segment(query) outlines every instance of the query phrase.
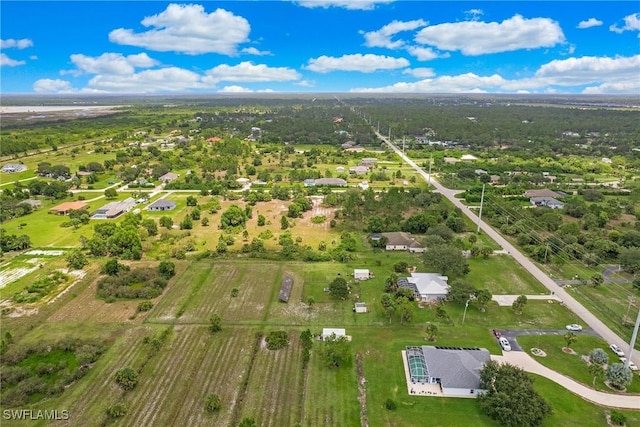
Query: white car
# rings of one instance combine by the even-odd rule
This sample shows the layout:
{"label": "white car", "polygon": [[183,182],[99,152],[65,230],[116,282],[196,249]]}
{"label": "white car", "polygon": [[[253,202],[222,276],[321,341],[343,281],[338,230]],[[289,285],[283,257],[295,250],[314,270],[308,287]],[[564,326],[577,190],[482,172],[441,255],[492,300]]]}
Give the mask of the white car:
{"label": "white car", "polygon": [[625,355],[625,353],[615,344],[610,344],[610,346],[609,347],[611,351],[619,357],[624,357]]}
{"label": "white car", "polygon": [[509,342],[507,338],[503,337],[500,337],[499,340],[498,339],[500,345],[504,351],[511,351],[511,347]]}
{"label": "white car", "polygon": [[582,331],[582,326],[578,324],[569,324],[571,325],[566,325],[566,329],[570,331],[577,332]]}
{"label": "white car", "polygon": [[[635,364],[633,361],[629,361],[629,369],[631,369],[633,371],[638,371],[639,368]],[[625,364],[627,359],[624,357],[620,357],[620,361],[624,364]]]}

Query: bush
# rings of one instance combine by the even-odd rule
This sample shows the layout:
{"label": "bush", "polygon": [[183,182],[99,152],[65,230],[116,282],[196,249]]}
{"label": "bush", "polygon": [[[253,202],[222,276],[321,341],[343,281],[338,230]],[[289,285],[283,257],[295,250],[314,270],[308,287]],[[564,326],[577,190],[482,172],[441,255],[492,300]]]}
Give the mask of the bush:
{"label": "bush", "polygon": [[128,408],[122,403],[117,403],[112,405],[107,408],[107,415],[111,418],[119,418],[124,416],[127,412]]}
{"label": "bush", "polygon": [[614,410],[614,411],[611,412],[610,417],[611,421],[614,425],[618,425],[622,426],[625,425],[626,421],[626,417],[624,414]]}
{"label": "bush", "polygon": [[138,312],[146,312],[150,310],[153,306],[153,302],[151,301],[143,301],[138,304],[137,309]]}
{"label": "bush", "polygon": [[118,385],[124,390],[128,391],[133,390],[136,386],[138,382],[138,376],[135,370],[128,368],[123,368],[117,371],[115,375],[115,380]]}
{"label": "bush", "polygon": [[389,398],[389,399],[386,400],[384,404],[385,409],[392,411],[396,410],[397,408],[395,401]]}
{"label": "bush", "polygon": [[594,348],[589,354],[589,358],[592,363],[596,363],[602,365],[607,363],[609,358],[607,354],[603,349],[599,348]]}
{"label": "bush", "polygon": [[277,350],[286,347],[288,344],[288,336],[286,331],[272,331],[267,335],[266,339],[267,348],[271,350]]}
{"label": "bush", "polygon": [[222,330],[221,323],[221,317],[217,314],[212,314],[210,318],[210,323],[209,330],[212,332],[218,332]]}
{"label": "bush", "polygon": [[220,397],[216,394],[209,394],[206,399],[205,404],[205,409],[209,412],[215,412],[221,409],[221,401]]}

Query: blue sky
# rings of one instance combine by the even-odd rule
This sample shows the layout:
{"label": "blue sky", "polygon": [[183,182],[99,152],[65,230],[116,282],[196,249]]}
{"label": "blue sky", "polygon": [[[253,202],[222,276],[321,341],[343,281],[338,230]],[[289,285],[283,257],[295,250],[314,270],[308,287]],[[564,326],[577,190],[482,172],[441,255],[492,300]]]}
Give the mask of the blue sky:
{"label": "blue sky", "polygon": [[540,1],[448,2],[376,0],[232,1],[179,3],[148,1],[111,2],[89,1],[4,1],[0,2],[0,35],[1,93],[189,93],[292,92],[431,93],[537,93],[640,94],[640,2],[636,1]]}

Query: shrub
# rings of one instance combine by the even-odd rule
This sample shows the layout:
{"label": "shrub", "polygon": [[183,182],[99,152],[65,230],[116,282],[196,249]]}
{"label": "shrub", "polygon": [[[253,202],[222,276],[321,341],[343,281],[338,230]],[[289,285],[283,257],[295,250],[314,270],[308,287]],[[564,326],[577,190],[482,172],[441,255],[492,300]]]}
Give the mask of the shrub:
{"label": "shrub", "polygon": [[143,301],[138,304],[137,309],[138,312],[145,312],[151,310],[151,309],[153,306],[153,302],[151,301]]}
{"label": "shrub", "polygon": [[325,222],[326,220],[326,216],[322,215],[318,216],[314,216],[311,218],[311,222],[314,224],[321,224]]}
{"label": "shrub", "polygon": [[127,414],[127,410],[128,408],[122,403],[115,403],[107,408],[107,415],[111,418],[118,418],[122,417]]}
{"label": "shrub", "polygon": [[395,401],[389,398],[389,399],[386,400],[384,404],[385,409],[392,411],[396,410],[397,408]]}
{"label": "shrub", "polygon": [[221,401],[220,397],[216,394],[210,394],[206,397],[205,404],[205,409],[209,412],[215,412],[221,409]]}
{"label": "shrub", "polygon": [[210,318],[210,323],[209,330],[212,332],[218,332],[222,330],[221,323],[221,317],[217,314],[212,314]]}
{"label": "shrub", "polygon": [[272,331],[267,335],[266,340],[266,344],[268,349],[273,350],[277,350],[286,347],[288,344],[288,336],[286,331]]}
{"label": "shrub", "polygon": [[592,363],[596,363],[602,365],[607,363],[608,361],[608,356],[606,352],[602,349],[600,348],[594,348],[589,354],[589,358]]}
{"label": "shrub", "polygon": [[614,425],[618,425],[622,426],[625,425],[626,421],[626,416],[622,413],[615,410],[611,412],[610,417],[611,421]]}
{"label": "shrub", "polygon": [[632,378],[632,372],[629,368],[625,368],[624,364],[620,363],[615,363],[608,366],[606,374],[606,378],[609,383],[615,388],[622,389],[627,386],[631,382]]}
{"label": "shrub", "polygon": [[128,367],[120,369],[116,372],[115,379],[116,383],[124,390],[133,390],[136,386],[138,382],[138,376],[135,370]]}

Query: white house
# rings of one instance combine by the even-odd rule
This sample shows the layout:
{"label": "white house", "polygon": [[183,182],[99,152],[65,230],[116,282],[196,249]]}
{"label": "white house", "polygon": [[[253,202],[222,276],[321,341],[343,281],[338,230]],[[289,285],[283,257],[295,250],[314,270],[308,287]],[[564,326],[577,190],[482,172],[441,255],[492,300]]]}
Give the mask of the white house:
{"label": "white house", "polygon": [[481,348],[424,346],[420,347],[407,347],[405,352],[406,362],[409,368],[410,379],[412,383],[422,383],[439,384],[444,395],[455,397],[475,397],[485,391],[480,386],[480,372],[486,362],[490,360],[490,354],[487,349]]}
{"label": "white house", "polygon": [[324,341],[325,341],[329,339],[334,338],[346,337],[346,330],[341,328],[323,328],[321,337],[319,338]]}
{"label": "white house", "polygon": [[27,170],[27,166],[26,166],[22,164],[7,164],[2,167],[2,172],[9,173],[21,172]]}
{"label": "white house", "polygon": [[386,238],[385,250],[403,250],[408,251],[413,253],[417,253],[424,252],[424,249],[421,244],[417,242],[415,238],[409,233],[405,232],[391,232],[387,233],[382,233],[382,236]]}
{"label": "white house", "polygon": [[433,273],[417,273],[411,273],[411,277],[399,278],[397,282],[399,288],[407,288],[413,290],[417,300],[423,302],[438,301],[447,297],[449,288],[448,282],[448,277]]}
{"label": "white house", "polygon": [[356,280],[366,280],[372,277],[372,276],[371,272],[367,269],[354,269],[354,273],[353,273],[355,281]]}

